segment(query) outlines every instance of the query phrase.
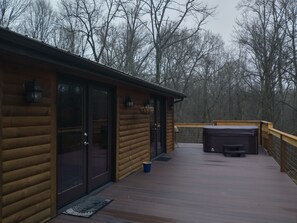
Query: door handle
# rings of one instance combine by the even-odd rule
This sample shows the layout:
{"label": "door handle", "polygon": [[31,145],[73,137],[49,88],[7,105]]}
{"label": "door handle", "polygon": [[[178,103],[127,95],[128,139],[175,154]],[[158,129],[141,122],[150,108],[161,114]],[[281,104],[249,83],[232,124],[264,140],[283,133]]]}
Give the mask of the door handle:
{"label": "door handle", "polygon": [[86,141],[84,141],[83,145],[84,143],[84,146],[86,146],[90,143]]}

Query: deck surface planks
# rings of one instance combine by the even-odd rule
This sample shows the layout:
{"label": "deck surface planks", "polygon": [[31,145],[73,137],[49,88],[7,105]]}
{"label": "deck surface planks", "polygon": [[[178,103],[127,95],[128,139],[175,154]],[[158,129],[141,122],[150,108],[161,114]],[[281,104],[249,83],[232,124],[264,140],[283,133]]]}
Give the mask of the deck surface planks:
{"label": "deck surface planks", "polygon": [[99,222],[128,223],[141,222],[170,223],[174,222],[189,223],[195,222],[200,223],[239,223],[262,223],[266,222],[273,223],[297,223],[297,187],[286,174],[280,172],[278,164],[263,152],[258,155],[248,155],[243,158],[237,158],[225,157],[221,154],[215,154],[203,153],[202,145],[196,144],[179,144],[175,151],[165,155],[173,158],[167,162],[154,161],[151,173],[147,174],[139,171],[100,192],[99,195],[114,199],[114,201],[89,219],[62,215],[57,216],[51,223],[79,223],[84,222],[88,223]]}

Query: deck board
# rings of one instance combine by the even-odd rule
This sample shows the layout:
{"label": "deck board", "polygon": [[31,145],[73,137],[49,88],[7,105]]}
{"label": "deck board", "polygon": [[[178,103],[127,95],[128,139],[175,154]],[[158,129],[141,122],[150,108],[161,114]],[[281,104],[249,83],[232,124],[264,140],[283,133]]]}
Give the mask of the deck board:
{"label": "deck board", "polygon": [[173,159],[166,162],[158,161],[153,161],[152,172],[148,174],[139,171],[119,182],[112,185],[99,193],[100,195],[114,199],[114,201],[89,219],[60,215],[50,222],[55,223],[106,222],[125,223],[142,222],[147,223],[151,222],[162,223],[180,222],[184,223],[191,222],[207,223],[211,222],[230,223],[260,223],[264,222],[275,223],[283,222],[290,223],[297,223],[297,187],[286,174],[280,172],[278,164],[272,158],[263,153],[256,155],[248,155],[243,158],[237,158],[225,157],[221,154],[215,154],[203,153],[202,145],[196,144],[180,144],[174,152],[165,155]]}

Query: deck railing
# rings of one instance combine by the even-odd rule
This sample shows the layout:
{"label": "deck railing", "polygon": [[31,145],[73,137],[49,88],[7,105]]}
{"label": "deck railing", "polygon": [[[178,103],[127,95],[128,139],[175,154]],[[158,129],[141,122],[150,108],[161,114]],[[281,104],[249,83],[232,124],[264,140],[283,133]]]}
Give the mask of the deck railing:
{"label": "deck railing", "polygon": [[291,177],[293,181],[297,184],[297,136],[291,135],[273,128],[273,124],[269,122],[257,120],[250,120],[244,121],[240,120],[217,120],[210,123],[176,123],[175,126],[179,129],[176,133],[176,143],[203,143],[203,126],[216,125],[249,126],[257,126],[259,130],[258,133],[258,143],[265,149],[268,154],[272,156],[280,166],[280,171],[285,172]]}

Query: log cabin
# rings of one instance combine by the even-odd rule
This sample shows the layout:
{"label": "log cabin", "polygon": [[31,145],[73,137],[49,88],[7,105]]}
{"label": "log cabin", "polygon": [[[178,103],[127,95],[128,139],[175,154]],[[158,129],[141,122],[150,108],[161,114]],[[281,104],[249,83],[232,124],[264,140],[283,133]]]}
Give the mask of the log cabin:
{"label": "log cabin", "polygon": [[174,149],[174,103],[183,100],[184,94],[143,80],[68,52],[16,33],[6,29],[0,28],[0,153],[0,166],[1,180],[0,195],[1,199],[0,208],[1,222],[44,222],[57,215],[58,211],[66,205],[109,183],[118,181],[141,168],[143,161],[151,160],[163,153],[168,153]]}

